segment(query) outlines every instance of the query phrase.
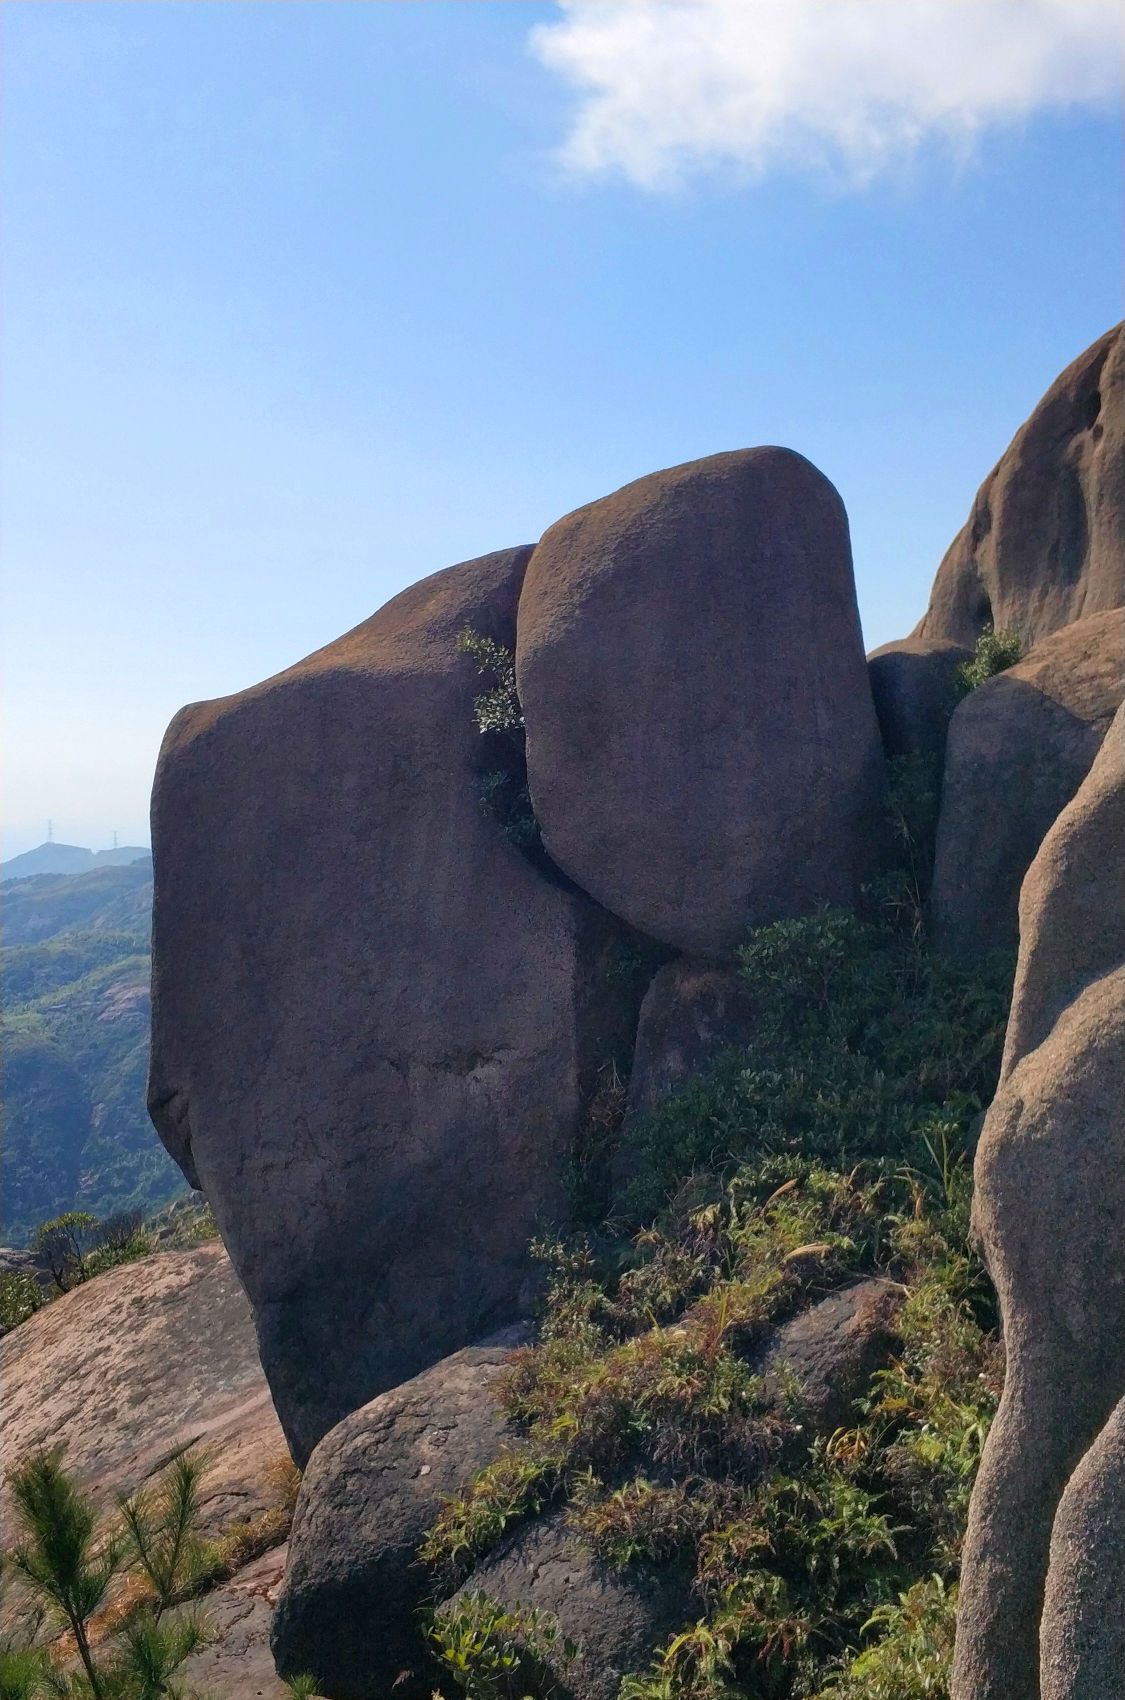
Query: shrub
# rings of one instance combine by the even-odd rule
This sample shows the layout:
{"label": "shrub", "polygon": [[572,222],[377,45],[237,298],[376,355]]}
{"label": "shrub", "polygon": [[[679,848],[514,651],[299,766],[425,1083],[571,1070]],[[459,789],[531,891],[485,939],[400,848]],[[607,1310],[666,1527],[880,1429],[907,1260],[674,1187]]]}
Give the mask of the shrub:
{"label": "shrub", "polygon": [[[71,1675],[45,1646],[0,1643],[0,1667],[4,1695],[65,1694],[90,1700],[158,1700],[173,1693],[169,1679],[189,1655],[209,1638],[205,1623],[189,1611],[162,1622],[163,1614],[193,1578],[189,1555],[200,1549],[197,1531],[197,1466],[184,1454],[158,1479],[145,1502],[125,1501],[124,1528],[99,1526],[93,1504],[82,1494],[55,1451],[41,1451],[8,1475],[22,1536],[10,1560],[14,1572],[43,1609],[48,1627],[52,1619],[70,1632],[82,1672]],[[146,1587],[145,1593],[96,1651],[90,1622],[105,1611],[110,1586],[132,1558]]]}
{"label": "shrub", "polygon": [[46,1295],[34,1274],[28,1270],[17,1270],[0,1275],[0,1332],[8,1332],[33,1314],[46,1302]]}
{"label": "shrub", "polygon": [[563,1636],[556,1621],[550,1614],[523,1606],[510,1611],[477,1590],[435,1610],[429,1635],[442,1667],[470,1700],[552,1700],[566,1691],[555,1671],[558,1666],[564,1669],[580,1655],[578,1646]]}
{"label": "shrub", "polygon": [[457,648],[473,658],[480,674],[492,681],[490,689],[474,697],[474,720],[483,739],[481,768],[478,779],[478,792],[483,812],[496,820],[513,846],[536,861],[544,855],[538,823],[535,818],[527,780],[524,719],[515,684],[514,652],[466,626],[457,636]]}
{"label": "shrub", "polygon": [[973,658],[961,664],[956,671],[955,677],[959,695],[966,695],[990,678],[1012,666],[1021,658],[1021,643],[1018,634],[1011,630],[996,631],[990,622],[985,627],[977,641]]}
{"label": "shrub", "polygon": [[[594,1236],[545,1237],[532,1248],[548,1270],[538,1345],[513,1354],[498,1395],[521,1440],[446,1506],[421,1555],[456,1583],[514,1521],[559,1503],[578,1536],[610,1567],[673,1562],[692,1576],[699,1614],[655,1653],[650,1669],[623,1684],[621,1700],[795,1700],[834,1694],[915,1700],[945,1693],[958,1560],[969,1491],[1000,1387],[994,1298],[969,1243],[970,1168],[976,1119],[996,1083],[1012,964],[998,957],[971,971],[930,952],[913,929],[835,909],[815,916],[756,930],[739,957],[760,1014],[756,1035],[627,1132],[636,1177],[619,1213]],[[860,1393],[846,1429],[811,1440],[796,1387],[765,1385],[756,1371],[764,1341],[777,1324],[843,1283],[879,1271],[905,1285],[894,1356]],[[470,1670],[478,1656],[471,1637],[460,1645]]]}

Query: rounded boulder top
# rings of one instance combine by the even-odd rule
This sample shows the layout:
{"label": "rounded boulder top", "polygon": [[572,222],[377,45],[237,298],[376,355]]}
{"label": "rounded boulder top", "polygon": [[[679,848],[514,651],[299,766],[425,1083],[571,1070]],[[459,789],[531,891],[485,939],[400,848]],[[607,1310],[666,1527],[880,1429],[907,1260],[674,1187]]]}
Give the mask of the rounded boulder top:
{"label": "rounded boulder top", "polygon": [[654,938],[685,951],[721,958],[740,942],[750,926],[855,897],[878,852],[877,811],[882,775],[879,735],[864,661],[845,509],[833,485],[805,458],[785,448],[762,447],[717,455],[647,476],[561,519],[544,534],[528,565],[517,618],[517,681],[526,723],[529,785],[546,846],[560,867],[604,906]]}

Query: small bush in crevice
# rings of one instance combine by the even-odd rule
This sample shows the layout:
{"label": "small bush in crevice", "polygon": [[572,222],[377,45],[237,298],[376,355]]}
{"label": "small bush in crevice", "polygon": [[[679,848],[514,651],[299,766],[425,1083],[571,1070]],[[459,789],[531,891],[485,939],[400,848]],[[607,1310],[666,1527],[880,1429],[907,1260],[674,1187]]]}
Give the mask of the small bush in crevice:
{"label": "small bush in crevice", "polygon": [[511,843],[524,854],[534,857],[544,855],[539,828],[534,815],[527,781],[524,720],[516,689],[514,653],[490,638],[466,626],[457,636],[457,649],[471,656],[482,676],[492,681],[491,688],[474,697],[474,719],[484,742],[477,788],[483,812],[496,820]]}
{"label": "small bush in crevice", "polygon": [[973,657],[959,666],[955,673],[956,690],[961,697],[966,696],[987,680],[1006,670],[1020,660],[1021,654],[1021,642],[1018,634],[1011,630],[995,630],[990,622],[978,637]]}

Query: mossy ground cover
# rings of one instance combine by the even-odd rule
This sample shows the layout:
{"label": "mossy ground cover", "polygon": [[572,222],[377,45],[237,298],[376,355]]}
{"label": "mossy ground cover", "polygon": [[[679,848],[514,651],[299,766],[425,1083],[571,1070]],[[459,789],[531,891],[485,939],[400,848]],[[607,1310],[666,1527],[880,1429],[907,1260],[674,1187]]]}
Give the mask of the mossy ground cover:
{"label": "mossy ground cover", "polygon": [[[445,1507],[421,1554],[446,1592],[520,1520],[560,1505],[580,1538],[606,1566],[674,1565],[690,1587],[695,1614],[623,1688],[621,1700],[911,1699],[947,1694],[960,1548],[971,1484],[999,1391],[1001,1366],[992,1293],[968,1241],[974,1134],[998,1073],[1012,964],[997,957],[968,970],[931,953],[914,924],[900,874],[863,917],[839,910],[758,930],[742,950],[740,970],[761,1009],[758,1034],[626,1132],[615,1166],[622,1183],[609,1216],[572,1239],[546,1238],[535,1247],[547,1273],[538,1345],[515,1354],[499,1395],[520,1440]],[[861,1394],[845,1427],[815,1434],[797,1387],[762,1377],[761,1351],[772,1330],[831,1291],[878,1272],[904,1287],[892,1355]],[[473,1596],[472,1604],[437,1611],[433,1636],[450,1695],[547,1694],[566,1684],[544,1630]]]}

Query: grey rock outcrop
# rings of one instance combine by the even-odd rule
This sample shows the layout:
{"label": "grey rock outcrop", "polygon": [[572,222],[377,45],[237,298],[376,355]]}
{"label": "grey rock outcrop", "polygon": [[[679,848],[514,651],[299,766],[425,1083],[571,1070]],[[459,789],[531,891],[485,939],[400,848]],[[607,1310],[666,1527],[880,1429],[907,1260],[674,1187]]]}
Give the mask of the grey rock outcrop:
{"label": "grey rock outcrop", "polygon": [[417,1560],[418,1547],[441,1510],[443,1498],[453,1496],[513,1438],[490,1391],[507,1355],[503,1348],[466,1348],[350,1415],[317,1445],[304,1477],[290,1539],[288,1564],[274,1622],[272,1643],[279,1671],[288,1676],[310,1671],[333,1700],[367,1700],[371,1694],[389,1693],[426,1700],[434,1686],[435,1669],[427,1654],[417,1612],[434,1587],[431,1576]]}
{"label": "grey rock outcrop", "polygon": [[1125,1401],[1124,1397],[1068,1482],[1054,1521],[1040,1635],[1041,1700],[1122,1700],[1125,1695]]}
{"label": "grey rock outcrop", "polygon": [[1020,884],[1048,830],[1084,781],[1125,693],[1125,610],[1112,610],[1072,624],[1039,643],[1018,663],[975,689],[955,711],[949,727],[931,896],[935,941],[958,954],[969,954],[996,947],[1016,948]]}
{"label": "grey rock outcrop", "polygon": [[769,1387],[784,1377],[794,1380],[814,1431],[828,1434],[853,1418],[853,1401],[866,1391],[872,1374],[885,1363],[895,1334],[895,1321],[905,1298],[905,1288],[888,1279],[873,1277],[840,1289],[782,1325],[768,1343],[759,1365]]}
{"label": "grey rock outcrop", "polygon": [[[976,1163],[974,1221],[1000,1300],[1007,1357],[1007,1380],[973,1492],[963,1559],[953,1700],[1034,1700],[1039,1693],[1039,1629],[1053,1522],[1069,1478],[1125,1393],[1125,898],[1125,711],[1121,709],[1080,792],[1051,828],[1024,882],[1020,904],[1020,957],[999,1088],[984,1125]],[[1093,1700],[1094,1689],[1074,1689],[1074,1699]]]}
{"label": "grey rock outcrop", "polygon": [[1053,383],[978,492],[968,521],[943,558],[932,590],[929,609],[915,631],[918,638],[951,640],[971,647],[986,624],[1017,631],[1026,649],[1072,621],[1125,604],[1125,331],[1118,325],[1087,349]]}
{"label": "grey rock outcrop", "polygon": [[560,1160],[573,1141],[604,1044],[635,1029],[635,1004],[605,970],[619,930],[591,901],[548,882],[479,807],[480,738],[472,717],[479,676],[455,640],[466,625],[511,648],[527,548],[469,561],[413,586],[348,635],[253,690],[181,711],[164,740],[154,791],[153,1037],[148,1104],[159,1133],[192,1184],[205,1190],[253,1309],[263,1365],[294,1456],[302,1463],[327,1429],[372,1397],[517,1315],[528,1242],[539,1220],[561,1209]]}
{"label": "grey rock outcrop", "polygon": [[955,682],[956,667],[970,659],[972,651],[947,639],[908,638],[879,647],[868,656],[869,679],[884,748],[889,757],[921,755],[941,764],[949,722],[959,700]]}
{"label": "grey rock outcrop", "polygon": [[623,1677],[646,1669],[658,1644],[670,1633],[684,1627],[698,1616],[700,1602],[693,1600],[689,1578],[674,1569],[633,1564],[619,1571],[602,1564],[582,1544],[562,1512],[515,1531],[476,1568],[460,1594],[481,1591],[509,1611],[524,1607],[551,1614],[565,1638],[577,1644],[580,1652],[572,1664],[559,1661],[550,1671],[562,1691],[577,1700],[615,1700]]}
{"label": "grey rock outcrop", "polygon": [[837,491],[808,461],[786,449],[760,448],[715,456],[653,474],[569,515],[549,529],[531,556],[518,611],[517,680],[526,719],[529,784],[545,844],[559,866],[598,901],[649,936],[690,954],[722,957],[755,924],[853,898],[878,857],[877,815],[882,779],[881,751],[860,638],[846,517]]}

